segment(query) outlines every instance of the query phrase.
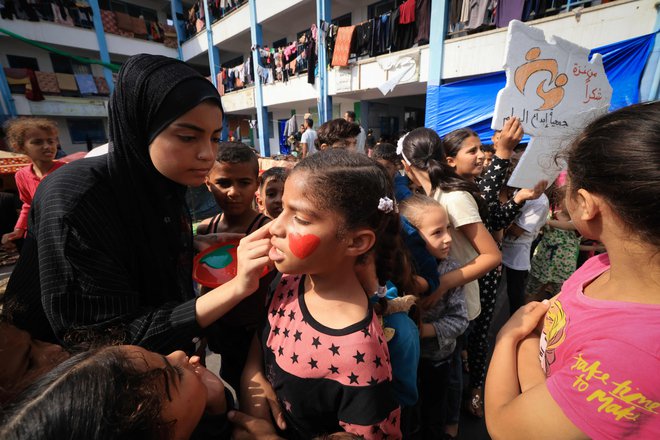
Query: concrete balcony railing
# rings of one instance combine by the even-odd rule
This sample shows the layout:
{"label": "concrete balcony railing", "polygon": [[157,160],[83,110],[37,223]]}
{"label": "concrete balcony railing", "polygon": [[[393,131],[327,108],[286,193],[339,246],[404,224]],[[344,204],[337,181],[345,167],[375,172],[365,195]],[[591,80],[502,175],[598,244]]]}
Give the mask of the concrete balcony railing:
{"label": "concrete balcony railing", "polygon": [[[47,21],[34,22],[16,19],[12,20],[0,19],[0,27],[26,38],[43,43],[67,48],[87,50],[97,52],[99,48],[95,31],[87,28],[63,25]],[[106,32],[106,39],[109,53],[126,56],[130,56],[141,53],[148,53],[162,55],[170,57],[177,57],[177,49],[166,47],[163,43],[159,42],[117,35]],[[6,35],[0,33],[0,37],[11,38]]]}

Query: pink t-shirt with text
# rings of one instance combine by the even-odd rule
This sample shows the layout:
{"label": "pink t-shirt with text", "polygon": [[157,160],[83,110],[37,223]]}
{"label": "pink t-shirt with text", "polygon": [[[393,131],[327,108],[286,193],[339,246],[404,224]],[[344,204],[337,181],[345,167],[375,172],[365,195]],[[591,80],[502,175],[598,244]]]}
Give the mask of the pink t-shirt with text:
{"label": "pink t-shirt with text", "polygon": [[610,268],[610,262],[606,253],[590,259],[564,283],[561,293],[546,314],[541,342],[541,362],[546,373],[548,390],[563,412],[580,430],[593,439],[619,439],[623,438],[660,439],[660,306],[620,301],[597,300],[584,295],[583,287]]}

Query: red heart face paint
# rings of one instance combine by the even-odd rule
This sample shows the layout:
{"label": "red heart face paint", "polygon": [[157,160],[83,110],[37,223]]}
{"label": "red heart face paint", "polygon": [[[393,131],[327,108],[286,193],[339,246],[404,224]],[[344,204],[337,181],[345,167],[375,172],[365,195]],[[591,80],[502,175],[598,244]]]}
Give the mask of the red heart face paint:
{"label": "red heart face paint", "polygon": [[320,238],[317,236],[312,234],[302,235],[296,233],[292,233],[288,235],[289,241],[289,246],[292,253],[299,259],[305,259],[311,255],[316,249],[320,243]]}

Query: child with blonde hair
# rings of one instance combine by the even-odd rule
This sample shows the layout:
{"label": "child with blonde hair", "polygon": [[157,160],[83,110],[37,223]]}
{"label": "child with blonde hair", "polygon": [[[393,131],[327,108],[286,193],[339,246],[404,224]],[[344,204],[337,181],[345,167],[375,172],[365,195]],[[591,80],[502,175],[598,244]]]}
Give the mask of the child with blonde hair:
{"label": "child with blonde hair", "polygon": [[2,244],[6,247],[11,248],[15,247],[14,241],[24,238],[28,224],[28,215],[34,194],[42,179],[63,165],[65,163],[56,160],[58,140],[58,130],[56,125],[53,121],[43,118],[19,118],[8,123],[6,130],[7,140],[10,146],[15,152],[27,155],[32,163],[16,172],[15,178],[20,198],[23,203],[14,231],[3,235]]}

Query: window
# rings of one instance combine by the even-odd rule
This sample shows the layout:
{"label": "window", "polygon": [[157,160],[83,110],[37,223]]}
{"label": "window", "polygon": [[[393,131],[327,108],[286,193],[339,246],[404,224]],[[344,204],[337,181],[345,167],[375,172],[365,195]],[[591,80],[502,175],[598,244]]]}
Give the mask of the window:
{"label": "window", "polygon": [[9,64],[9,67],[14,68],[24,68],[31,69],[35,71],[39,71],[38,63],[36,58],[20,56],[12,55],[7,55],[7,59]]}
{"label": "window", "polygon": [[107,138],[104,123],[102,119],[92,119],[83,118],[79,119],[68,119],[66,120],[72,143],[77,144],[86,143],[90,141],[94,143],[100,143],[107,142]]}
{"label": "window", "polygon": [[53,71],[56,73],[62,73],[73,74],[73,71],[70,58],[60,55],[51,53],[49,54],[53,67]]}
{"label": "window", "polygon": [[347,26],[351,26],[352,22],[351,21],[351,13],[350,13],[343,15],[332,20],[331,23],[337,26],[343,27]]}
{"label": "window", "polygon": [[221,67],[226,68],[230,68],[235,67],[243,63],[244,59],[242,55],[238,57],[231,60],[221,64]]}
{"label": "window", "polygon": [[288,43],[286,38],[283,38],[274,42],[273,41],[272,47],[276,49],[277,49],[281,47],[286,47]]}
{"label": "window", "polygon": [[115,12],[120,12],[125,13],[133,17],[138,17],[142,16],[145,20],[157,22],[158,20],[157,12],[155,10],[117,0],[100,0],[99,3],[101,9],[111,10]]}
{"label": "window", "polygon": [[377,17],[383,14],[391,11],[396,8],[399,4],[403,3],[402,1],[392,0],[383,0],[368,6],[368,17],[369,19]]}
{"label": "window", "polygon": [[92,74],[91,65],[79,63],[72,59],[58,54],[50,53],[51,61],[53,65],[53,71],[56,73],[79,74]]}

